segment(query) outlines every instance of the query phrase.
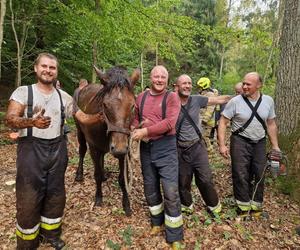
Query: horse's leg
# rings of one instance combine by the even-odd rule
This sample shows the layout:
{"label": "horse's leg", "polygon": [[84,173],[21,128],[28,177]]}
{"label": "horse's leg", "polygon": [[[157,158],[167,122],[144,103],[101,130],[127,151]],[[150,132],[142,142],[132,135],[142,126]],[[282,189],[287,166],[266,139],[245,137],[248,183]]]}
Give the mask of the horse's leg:
{"label": "horse's leg", "polygon": [[132,213],[131,206],[130,208],[130,203],[127,191],[125,186],[124,173],[124,165],[125,157],[120,157],[119,160],[119,167],[120,171],[118,180],[122,191],[123,196],[122,198],[122,202],[123,208],[125,212],[126,216],[130,216]]}
{"label": "horse's leg", "polygon": [[102,152],[93,148],[90,148],[90,152],[94,165],[94,176],[96,183],[95,205],[96,206],[101,206],[103,201],[102,187],[102,183],[104,179],[104,152]]}
{"label": "horse's leg", "polygon": [[87,150],[87,146],[86,141],[84,134],[81,130],[77,123],[76,122],[77,132],[77,137],[79,144],[79,161],[76,173],[75,180],[76,181],[83,181],[83,164],[85,155]]}

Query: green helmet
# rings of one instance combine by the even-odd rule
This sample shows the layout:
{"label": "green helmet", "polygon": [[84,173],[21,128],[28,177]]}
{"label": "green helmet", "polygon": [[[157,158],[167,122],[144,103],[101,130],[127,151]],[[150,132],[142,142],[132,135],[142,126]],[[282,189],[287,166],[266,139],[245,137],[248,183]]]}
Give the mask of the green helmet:
{"label": "green helmet", "polygon": [[210,88],[211,83],[209,78],[203,77],[202,77],[198,80],[197,85],[197,86],[203,89],[203,90],[206,89]]}

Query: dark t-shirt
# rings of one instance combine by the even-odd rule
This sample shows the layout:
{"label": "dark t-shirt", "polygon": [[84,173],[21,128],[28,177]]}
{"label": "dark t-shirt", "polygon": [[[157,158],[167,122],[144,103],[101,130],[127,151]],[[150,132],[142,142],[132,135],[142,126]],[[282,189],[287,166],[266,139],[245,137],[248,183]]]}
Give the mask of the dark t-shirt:
{"label": "dark t-shirt", "polygon": [[[202,132],[202,128],[200,123],[199,125],[199,110],[206,107],[208,102],[208,97],[203,96],[199,95],[192,95],[188,98],[192,98],[190,103],[188,112],[194,122]],[[194,128],[190,123],[187,118],[184,118],[181,128],[179,132],[178,140],[183,141],[189,141],[197,139],[199,137]],[[178,129],[179,123],[181,120],[183,116],[183,112],[181,110],[179,116],[176,126],[177,131]],[[183,105],[186,107],[187,103],[186,105]]]}

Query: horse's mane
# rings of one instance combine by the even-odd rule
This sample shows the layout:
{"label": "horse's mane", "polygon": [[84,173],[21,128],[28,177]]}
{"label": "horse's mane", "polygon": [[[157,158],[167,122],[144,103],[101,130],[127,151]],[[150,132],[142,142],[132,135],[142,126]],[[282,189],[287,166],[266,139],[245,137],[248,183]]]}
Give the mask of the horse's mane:
{"label": "horse's mane", "polygon": [[96,98],[101,100],[106,94],[111,92],[115,87],[123,88],[126,87],[131,91],[133,91],[131,86],[129,78],[127,73],[127,69],[125,67],[121,66],[116,66],[110,69],[105,73],[107,77],[108,82],[104,85],[104,87],[100,89],[96,95]]}

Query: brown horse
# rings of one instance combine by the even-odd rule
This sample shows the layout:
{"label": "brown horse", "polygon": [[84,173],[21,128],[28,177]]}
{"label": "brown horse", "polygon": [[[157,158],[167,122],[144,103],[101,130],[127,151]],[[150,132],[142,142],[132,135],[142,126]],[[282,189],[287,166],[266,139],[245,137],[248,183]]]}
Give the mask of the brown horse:
{"label": "brown horse", "polygon": [[115,67],[104,73],[95,67],[97,74],[101,81],[102,85],[96,84],[91,84],[82,89],[79,94],[77,103],[79,108],[86,114],[97,115],[104,118],[95,123],[83,123],[75,119],[78,132],[79,148],[79,153],[80,157],[75,180],[79,181],[83,180],[83,160],[87,149],[86,142],[88,143],[92,160],[94,164],[94,176],[96,183],[95,206],[102,206],[102,183],[105,179],[104,172],[104,155],[109,152],[118,159],[120,172],[118,180],[123,194],[122,203],[124,211],[127,216],[131,215],[131,210],[127,190],[126,192],[124,177],[124,158],[128,151],[128,140],[130,133],[130,124],[134,114],[134,106],[135,100],[133,88],[138,79],[140,74],[139,70],[135,70],[130,78],[129,78],[125,69],[121,67]]}

